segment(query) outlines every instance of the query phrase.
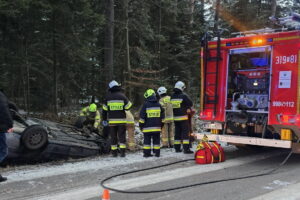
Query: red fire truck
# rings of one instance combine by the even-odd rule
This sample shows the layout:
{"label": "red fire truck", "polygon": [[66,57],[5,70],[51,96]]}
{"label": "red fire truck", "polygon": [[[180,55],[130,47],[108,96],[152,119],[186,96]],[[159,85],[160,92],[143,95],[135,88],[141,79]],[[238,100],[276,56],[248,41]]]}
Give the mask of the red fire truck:
{"label": "red fire truck", "polygon": [[300,145],[296,142],[300,136],[300,34],[300,30],[282,31],[267,29],[252,31],[241,33],[237,37],[226,39],[220,39],[213,41],[204,41],[201,50],[201,84],[200,119],[205,121],[204,127],[213,133],[208,135],[210,140],[222,141],[239,145],[250,145],[265,146],[287,148],[293,148],[294,152],[300,153]]}

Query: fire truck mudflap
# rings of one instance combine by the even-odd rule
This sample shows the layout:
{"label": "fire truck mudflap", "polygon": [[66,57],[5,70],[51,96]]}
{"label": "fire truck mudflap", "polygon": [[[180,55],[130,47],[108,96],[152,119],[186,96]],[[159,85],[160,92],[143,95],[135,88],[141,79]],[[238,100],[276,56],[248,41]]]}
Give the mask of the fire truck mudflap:
{"label": "fire truck mudflap", "polygon": [[[286,148],[293,148],[296,152],[300,152],[299,146],[296,142],[300,136],[300,64],[299,60],[300,52],[300,30],[282,32],[270,31],[266,33],[256,32],[252,32],[250,36],[245,35],[240,37],[237,37],[215,41],[208,41],[205,37],[201,50],[201,84],[200,119],[206,122],[204,127],[210,130],[212,134],[208,135],[209,139],[219,141],[237,144],[253,145]],[[198,138],[202,138],[201,134],[196,134]]]}

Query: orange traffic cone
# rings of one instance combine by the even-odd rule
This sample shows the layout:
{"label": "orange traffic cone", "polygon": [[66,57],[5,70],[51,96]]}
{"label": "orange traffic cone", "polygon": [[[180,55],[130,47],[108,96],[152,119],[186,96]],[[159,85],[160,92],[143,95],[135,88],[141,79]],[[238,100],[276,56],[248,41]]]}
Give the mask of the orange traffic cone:
{"label": "orange traffic cone", "polygon": [[102,196],[102,200],[110,200],[110,194],[108,189],[104,189]]}

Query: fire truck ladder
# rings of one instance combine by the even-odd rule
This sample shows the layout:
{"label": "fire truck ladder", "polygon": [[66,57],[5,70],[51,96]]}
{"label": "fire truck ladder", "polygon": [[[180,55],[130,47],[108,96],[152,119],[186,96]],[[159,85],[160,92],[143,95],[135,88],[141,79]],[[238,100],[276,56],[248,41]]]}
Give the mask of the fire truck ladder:
{"label": "fire truck ladder", "polygon": [[[203,45],[205,54],[204,59],[204,80],[207,80],[208,76],[214,75],[214,83],[209,83],[208,85],[207,81],[204,82],[204,94],[203,110],[206,109],[213,109],[214,118],[216,115],[218,99],[218,85],[219,67],[219,63],[222,58],[221,57],[221,47],[220,32],[218,32],[217,39],[217,49],[216,47],[217,52],[215,57],[211,56],[211,52],[210,54],[211,49],[208,48],[208,44],[207,33],[204,37]],[[211,62],[216,62],[214,69],[210,69],[209,73],[208,70],[208,63]],[[209,86],[211,90],[212,89],[214,90],[213,95],[207,95],[207,90]],[[212,104],[212,106],[207,106],[207,104]]]}

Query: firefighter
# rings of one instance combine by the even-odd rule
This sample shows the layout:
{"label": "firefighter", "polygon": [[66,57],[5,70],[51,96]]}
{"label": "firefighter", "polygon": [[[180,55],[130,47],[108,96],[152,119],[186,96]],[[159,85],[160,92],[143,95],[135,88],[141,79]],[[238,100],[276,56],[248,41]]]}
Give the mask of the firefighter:
{"label": "firefighter", "polygon": [[109,90],[106,96],[106,98],[103,104],[103,120],[108,120],[109,127],[110,131],[111,143],[112,156],[117,158],[118,154],[118,143],[119,141],[120,155],[121,157],[125,157],[126,143],[126,123],[127,123],[125,110],[129,110],[131,108],[132,104],[128,99],[122,92],[121,85],[116,81],[114,80],[109,83]]}
{"label": "firefighter", "polygon": [[158,157],[160,156],[160,134],[164,119],[164,110],[157,100],[155,92],[153,89],[148,89],[144,94],[144,96],[146,100],[140,112],[140,117],[139,124],[141,129],[144,134],[144,144],[143,149],[144,157],[148,157],[152,156],[151,151],[151,138],[153,141],[153,152],[157,158]]}
{"label": "firefighter", "polygon": [[181,145],[182,142],[183,146],[183,152],[186,154],[190,154],[194,152],[190,150],[189,131],[189,127],[188,114],[188,110],[190,110],[193,105],[193,104],[191,100],[188,96],[187,94],[183,93],[184,88],[185,90],[185,85],[182,81],[178,81],[175,85],[173,94],[171,97],[171,101],[173,109],[175,128],[174,147],[176,152],[182,152]]}
{"label": "firefighter", "polygon": [[125,111],[126,115],[126,120],[127,122],[126,127],[128,139],[127,144],[128,148],[130,151],[134,151],[135,149],[135,137],[134,133],[135,129],[134,118],[132,114],[129,110],[127,110]]}
{"label": "firefighter", "polygon": [[83,128],[85,125],[89,129],[94,132],[99,133],[100,124],[101,120],[100,113],[97,109],[97,105],[95,103],[91,103],[90,105],[83,108],[80,113],[80,117],[77,121],[76,123],[76,127],[81,128]]}
{"label": "firefighter", "polygon": [[165,118],[164,125],[162,129],[161,135],[162,145],[163,148],[173,148],[174,142],[174,132],[173,125],[174,127],[173,118],[173,110],[171,102],[171,97],[167,95],[167,89],[164,87],[159,87],[157,91],[157,92],[160,97],[159,103],[161,104],[165,111]]}

